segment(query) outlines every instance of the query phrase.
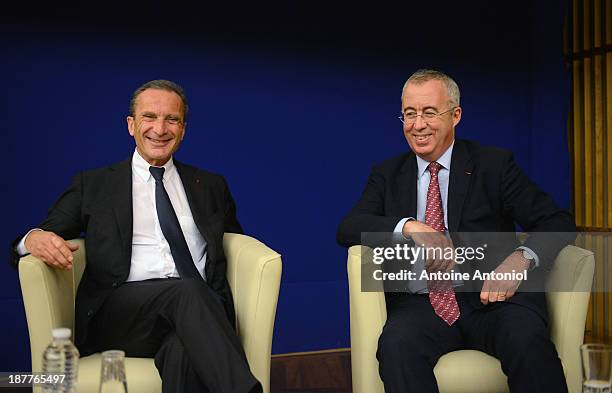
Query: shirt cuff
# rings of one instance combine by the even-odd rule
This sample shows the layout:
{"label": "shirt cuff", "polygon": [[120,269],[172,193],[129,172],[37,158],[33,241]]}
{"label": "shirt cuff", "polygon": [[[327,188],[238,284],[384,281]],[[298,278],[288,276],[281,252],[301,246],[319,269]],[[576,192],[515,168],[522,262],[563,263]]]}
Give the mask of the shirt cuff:
{"label": "shirt cuff", "polygon": [[416,221],[416,219],[412,217],[408,217],[400,220],[396,226],[395,225],[394,233],[398,233],[402,234],[406,240],[408,240],[410,239],[403,235],[403,231],[404,224],[408,221]]}
{"label": "shirt cuff", "polygon": [[34,231],[42,231],[42,229],[38,228],[34,228],[27,232],[26,234],[20,241],[15,248],[15,250],[20,257],[22,257],[29,254],[30,253],[27,249],[25,245],[25,241],[29,234]]}
{"label": "shirt cuff", "polygon": [[531,270],[536,269],[534,268],[539,267],[539,258],[537,254],[531,249],[525,246],[520,246],[515,250],[523,250],[528,252],[534,259],[534,265],[533,269],[529,269]]}

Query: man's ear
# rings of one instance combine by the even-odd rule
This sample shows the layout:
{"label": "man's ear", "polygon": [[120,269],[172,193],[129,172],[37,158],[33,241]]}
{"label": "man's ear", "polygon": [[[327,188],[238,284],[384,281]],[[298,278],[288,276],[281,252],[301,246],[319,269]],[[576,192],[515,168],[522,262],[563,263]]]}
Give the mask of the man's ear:
{"label": "man's ear", "polygon": [[131,116],[127,116],[126,121],[127,121],[128,131],[131,136],[134,136],[135,130],[135,121],[134,117]]}
{"label": "man's ear", "polygon": [[181,141],[182,141],[185,135],[186,131],[187,124],[186,121],[183,125],[183,132],[181,137]]}
{"label": "man's ear", "polygon": [[462,108],[460,107],[458,107],[454,109],[453,114],[453,127],[457,126],[459,123],[461,119],[462,112]]}

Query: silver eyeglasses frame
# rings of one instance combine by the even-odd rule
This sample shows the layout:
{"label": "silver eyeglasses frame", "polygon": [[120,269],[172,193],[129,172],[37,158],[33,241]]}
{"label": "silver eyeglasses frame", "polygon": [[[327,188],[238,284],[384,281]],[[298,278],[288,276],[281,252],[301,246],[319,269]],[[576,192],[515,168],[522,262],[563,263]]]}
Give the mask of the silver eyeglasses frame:
{"label": "silver eyeglasses frame", "polygon": [[459,107],[455,106],[445,111],[439,113],[425,112],[420,113],[422,114],[415,113],[409,117],[406,121],[406,116],[403,112],[398,118],[403,124],[411,125],[416,123],[416,118],[420,116],[422,120],[426,123],[437,118],[458,108]]}

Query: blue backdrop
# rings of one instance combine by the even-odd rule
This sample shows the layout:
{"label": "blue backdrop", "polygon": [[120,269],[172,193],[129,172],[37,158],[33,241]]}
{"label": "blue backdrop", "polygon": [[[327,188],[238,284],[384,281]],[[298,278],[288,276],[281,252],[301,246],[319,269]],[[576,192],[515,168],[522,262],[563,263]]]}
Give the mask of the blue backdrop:
{"label": "blue backdrop", "polygon": [[[162,2],[153,2],[148,9],[116,7],[83,14],[80,10],[37,10],[27,15],[4,15],[0,32],[4,53],[1,68],[4,78],[2,100],[7,169],[3,177],[6,224],[0,228],[2,240],[6,246],[15,236],[40,222],[55,199],[77,171],[103,166],[127,158],[135,147],[124,123],[132,90],[150,79],[164,78],[176,81],[186,89],[191,108],[185,140],[176,158],[225,175],[238,205],[238,215],[247,233],[263,241],[283,255],[283,277],[276,321],[273,353],[283,353],[350,346],[345,250],[335,244],[335,230],[341,218],[360,195],[372,164],[408,150],[397,115],[402,85],[411,72],[420,67],[440,68],[458,80],[462,94],[463,118],[456,135],[512,149],[520,166],[563,207],[569,206],[570,178],[566,128],[570,78],[562,62],[562,28],[565,6],[553,1],[496,4],[472,2],[468,5],[408,6],[400,8],[334,8],[311,5],[283,5],[272,10],[236,5],[236,9],[180,4],[175,11],[157,7]],[[0,263],[0,335],[6,339],[0,356],[0,371],[30,369],[28,337],[16,270]]]}

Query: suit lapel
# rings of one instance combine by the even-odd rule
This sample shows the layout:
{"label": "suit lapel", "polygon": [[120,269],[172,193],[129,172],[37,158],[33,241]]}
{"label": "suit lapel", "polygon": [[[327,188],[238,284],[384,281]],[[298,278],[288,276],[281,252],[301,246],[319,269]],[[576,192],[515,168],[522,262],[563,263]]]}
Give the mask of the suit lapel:
{"label": "suit lapel", "polygon": [[410,151],[405,162],[402,166],[396,180],[397,194],[399,198],[400,215],[406,217],[416,217],[417,211],[416,205],[417,199],[417,189],[416,185],[417,171],[416,157],[414,153]]}
{"label": "suit lapel", "polygon": [[200,232],[207,242],[209,241],[206,229],[206,208],[203,204],[207,199],[201,190],[207,186],[205,185],[200,178],[194,168],[184,165],[178,161],[174,160],[175,165],[182,182],[194,221]]}
{"label": "suit lapel", "polygon": [[472,177],[474,166],[469,153],[464,143],[460,140],[456,140],[453,150],[451,161],[451,170],[449,182],[447,206],[448,210],[447,214],[449,227],[449,232],[457,232],[460,224],[462,210]]}
{"label": "suit lapel", "polygon": [[111,177],[113,182],[111,186],[113,190],[112,204],[119,231],[122,244],[123,255],[127,260],[131,259],[132,242],[133,232],[132,187],[132,177],[131,158],[116,164],[109,169],[114,172]]}
{"label": "suit lapel", "polygon": [[205,266],[205,275],[209,281],[213,276],[215,264],[210,262],[212,259],[211,252],[214,252],[214,247],[212,247],[211,242],[214,238],[208,225],[205,202],[211,200],[205,195],[207,185],[203,182],[196,170],[192,167],[184,165],[174,160],[177,171],[181,179],[194,221],[200,233],[203,237],[207,244],[207,260]]}

